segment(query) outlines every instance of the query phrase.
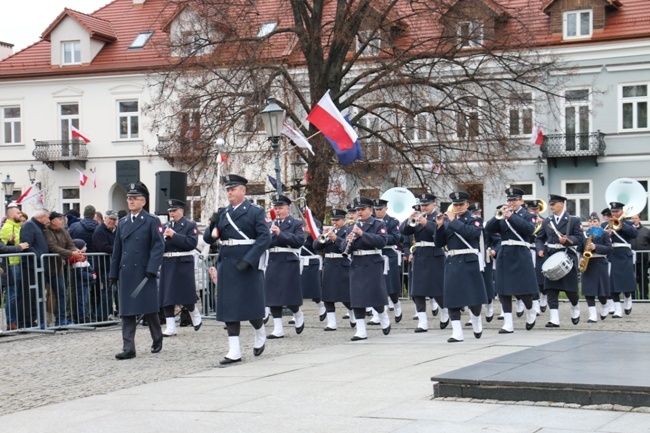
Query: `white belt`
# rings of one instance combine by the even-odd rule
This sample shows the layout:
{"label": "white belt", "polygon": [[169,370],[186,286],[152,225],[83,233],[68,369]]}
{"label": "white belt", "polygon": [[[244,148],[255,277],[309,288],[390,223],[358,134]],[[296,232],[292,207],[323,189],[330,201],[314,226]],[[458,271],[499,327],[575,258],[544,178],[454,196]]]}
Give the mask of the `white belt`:
{"label": "white belt", "polygon": [[627,248],[631,248],[631,244],[625,243],[614,242],[613,244],[612,242],[612,247],[616,248],[620,248],[624,247]]}
{"label": "white belt", "polygon": [[331,258],[335,259],[342,258],[346,258],[343,254],[335,253],[326,253],[325,256],[325,258]]}
{"label": "white belt", "polygon": [[549,243],[545,243],[546,246],[552,249],[567,249],[565,248],[567,247],[562,244],[558,243],[553,244]]}
{"label": "white belt", "polygon": [[353,252],[353,255],[358,256],[372,255],[377,254],[381,254],[381,250],[379,249],[376,249],[372,250],[358,250]]}
{"label": "white belt", "polygon": [[425,241],[419,241],[414,244],[415,247],[436,247],[435,242]]}
{"label": "white belt", "polygon": [[300,253],[300,249],[296,249],[287,247],[274,247],[269,249],[270,254],[271,253],[289,253],[298,254]]}
{"label": "white belt", "polygon": [[391,246],[385,246],[381,249],[387,250],[391,250],[396,251],[396,247],[393,245],[389,245]]}
{"label": "white belt", "polygon": [[535,247],[529,243],[524,241],[512,240],[508,240],[504,241],[501,241],[501,246],[523,246],[528,248]]}
{"label": "white belt", "polygon": [[163,257],[174,257],[189,256],[193,255],[193,252],[188,252],[190,251],[186,252],[167,252],[163,254]]}
{"label": "white belt", "polygon": [[227,240],[220,240],[220,245],[225,246],[232,246],[247,245],[251,245],[255,243],[255,239],[229,239]]}
{"label": "white belt", "polygon": [[594,253],[593,252],[591,258],[605,258],[608,256],[606,255],[600,254]]}
{"label": "white belt", "polygon": [[460,249],[458,250],[452,250],[448,251],[448,256],[462,255],[465,254],[478,254],[480,250],[476,249]]}

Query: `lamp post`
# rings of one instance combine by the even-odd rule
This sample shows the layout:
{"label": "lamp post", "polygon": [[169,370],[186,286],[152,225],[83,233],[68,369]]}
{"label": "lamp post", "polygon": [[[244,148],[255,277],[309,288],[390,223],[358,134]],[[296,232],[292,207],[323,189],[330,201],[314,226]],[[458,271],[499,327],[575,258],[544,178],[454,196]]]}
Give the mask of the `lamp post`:
{"label": "lamp post", "polygon": [[300,196],[302,185],[301,183],[304,178],[304,168],[306,164],[300,156],[300,155],[296,153],[294,161],[291,163],[292,169],[292,174],[294,186],[294,189],[296,193],[296,199]]}
{"label": "lamp post", "polygon": [[5,198],[5,208],[10,202],[11,198],[13,194],[15,182],[11,179],[9,174],[8,173],[6,178],[3,182],[2,180],[2,185]]}
{"label": "lamp post", "polygon": [[543,160],[542,159],[540,155],[538,155],[538,157],[536,161],[535,160],[536,173],[541,182],[542,186],[544,186],[545,181],[544,174],[543,170],[544,170],[545,161]]}
{"label": "lamp post", "polygon": [[279,142],[285,111],[275,103],[275,97],[268,97],[268,104],[260,114],[264,125],[267,137],[271,144],[274,154],[276,181],[276,191],[278,195],[282,194],[282,187],[279,154]]}

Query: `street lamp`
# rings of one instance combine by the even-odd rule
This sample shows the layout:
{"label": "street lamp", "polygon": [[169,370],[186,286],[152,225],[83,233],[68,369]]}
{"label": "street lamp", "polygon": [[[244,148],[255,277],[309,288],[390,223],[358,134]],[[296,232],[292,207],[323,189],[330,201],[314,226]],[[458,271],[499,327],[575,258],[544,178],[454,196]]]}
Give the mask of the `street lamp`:
{"label": "street lamp", "polygon": [[6,178],[2,183],[5,199],[6,204],[7,206],[10,202],[11,198],[13,194],[15,182],[11,179],[9,173]]}
{"label": "street lamp", "polygon": [[304,168],[306,164],[300,156],[300,155],[296,153],[294,161],[291,163],[292,169],[292,174],[294,185],[294,189],[296,192],[296,197],[300,196],[301,189],[302,187],[301,183],[304,178]]}
{"label": "street lamp", "polygon": [[278,147],[279,147],[279,141],[283,123],[285,111],[275,103],[275,97],[268,97],[268,104],[260,114],[264,125],[267,137],[271,144],[274,153],[276,182],[276,191],[278,195],[282,194],[282,187],[280,167]]}
{"label": "street lamp", "polygon": [[30,164],[30,168],[28,169],[27,170],[29,179],[31,184],[33,185],[35,182],[37,170],[34,168],[33,164]]}
{"label": "street lamp", "polygon": [[541,182],[542,186],[544,186],[545,179],[544,176],[544,169],[545,161],[543,160],[542,159],[540,155],[538,155],[536,162],[535,160],[536,173]]}

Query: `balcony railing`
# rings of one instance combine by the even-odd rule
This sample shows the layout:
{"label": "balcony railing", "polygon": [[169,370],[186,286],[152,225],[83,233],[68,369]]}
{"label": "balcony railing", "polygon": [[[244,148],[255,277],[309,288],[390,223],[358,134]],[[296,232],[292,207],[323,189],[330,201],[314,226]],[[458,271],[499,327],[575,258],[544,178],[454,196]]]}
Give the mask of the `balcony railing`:
{"label": "balcony railing", "polygon": [[32,153],[36,160],[44,162],[52,170],[55,162],[61,162],[68,170],[70,161],[78,161],[85,169],[85,164],[88,159],[88,152],[86,142],[76,139],[69,140],[57,140],[35,141],[35,149]]}
{"label": "balcony railing", "polygon": [[605,134],[599,131],[598,132],[574,134],[552,134],[545,136],[541,149],[542,154],[544,158],[556,158],[600,156],[605,154],[606,145],[604,140]]}

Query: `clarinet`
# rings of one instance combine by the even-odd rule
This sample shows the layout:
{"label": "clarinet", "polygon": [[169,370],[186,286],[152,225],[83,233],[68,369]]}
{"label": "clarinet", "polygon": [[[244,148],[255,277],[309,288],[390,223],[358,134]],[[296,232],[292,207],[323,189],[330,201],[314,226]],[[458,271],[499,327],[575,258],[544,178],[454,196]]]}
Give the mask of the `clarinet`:
{"label": "clarinet", "polygon": [[[356,241],[356,232],[348,241],[346,245],[346,247],[342,254],[342,256],[347,258],[349,255],[350,249],[355,239]],[[355,226],[361,227],[361,218],[358,218],[355,223]]]}

